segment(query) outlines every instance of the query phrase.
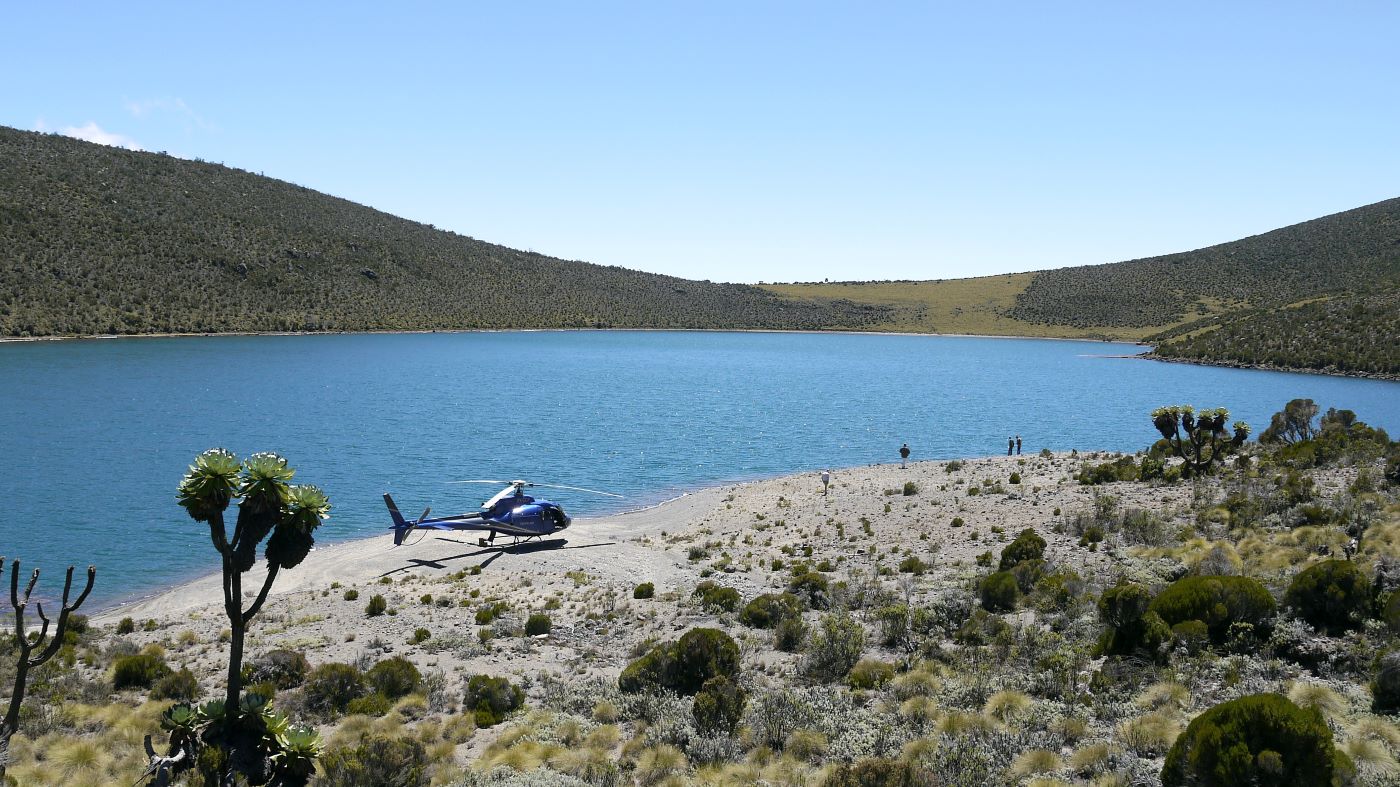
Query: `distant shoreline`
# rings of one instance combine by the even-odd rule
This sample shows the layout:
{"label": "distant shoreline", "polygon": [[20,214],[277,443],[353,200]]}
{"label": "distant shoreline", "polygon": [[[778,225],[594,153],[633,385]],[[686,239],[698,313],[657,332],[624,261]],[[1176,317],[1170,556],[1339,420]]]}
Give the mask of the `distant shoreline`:
{"label": "distant shoreline", "polygon": [[1127,339],[1099,339],[1079,337],[1026,336],[1002,334],[995,335],[981,334],[836,329],[830,330],[802,329],[726,328],[629,328],[549,327],[543,328],[405,329],[350,331],[236,331],[201,333],[153,333],[76,335],[25,337],[0,336],[0,343],[48,342],[160,338],[208,338],[231,337],[365,335],[389,335],[572,332],[682,332],[705,333],[767,333],[839,335],[916,336],[962,338],[1013,339],[1130,344],[1149,347],[1145,342]]}
{"label": "distant shoreline", "polygon": [[1217,361],[1160,356],[1151,351],[1133,357],[1154,361],[1247,370],[1283,372],[1355,379],[1366,379],[1390,382],[1400,382],[1400,374],[1392,374],[1377,372],[1343,371],[1337,370],[1330,371],[1297,367],[1288,367],[1269,364],[1250,364],[1225,360]]}

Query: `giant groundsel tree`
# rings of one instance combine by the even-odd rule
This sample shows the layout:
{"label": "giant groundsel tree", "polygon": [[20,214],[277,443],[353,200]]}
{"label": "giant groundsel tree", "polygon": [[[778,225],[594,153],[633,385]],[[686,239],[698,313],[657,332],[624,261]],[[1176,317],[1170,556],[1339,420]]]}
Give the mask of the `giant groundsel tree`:
{"label": "giant groundsel tree", "polygon": [[[241,672],[246,628],[263,606],[280,570],[294,568],[306,557],[314,543],[313,532],[326,517],[331,506],[326,495],[317,486],[289,484],[295,472],[282,457],[273,453],[256,453],[241,463],[233,453],[223,449],[211,449],[197,456],[179,485],[178,500],[194,520],[209,524],[211,540],[222,561],[224,607],[230,623],[230,647],[225,704],[230,722],[240,706]],[[242,576],[257,563],[257,548],[265,540],[266,573],[260,590],[249,608],[243,609]],[[225,514],[229,504],[238,501],[238,512],[231,537],[226,529]]]}

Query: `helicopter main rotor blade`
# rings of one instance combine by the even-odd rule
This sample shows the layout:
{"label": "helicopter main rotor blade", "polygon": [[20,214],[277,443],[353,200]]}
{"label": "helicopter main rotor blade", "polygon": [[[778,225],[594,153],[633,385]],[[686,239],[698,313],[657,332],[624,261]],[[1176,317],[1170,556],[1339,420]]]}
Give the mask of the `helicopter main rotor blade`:
{"label": "helicopter main rotor blade", "polygon": [[531,483],[530,486],[571,490],[585,492],[617,498],[624,498],[623,495],[596,490],[573,486],[553,484]]}
{"label": "helicopter main rotor blade", "polygon": [[475,479],[473,480],[458,480],[445,482],[451,484],[512,484],[512,481],[485,479]]}

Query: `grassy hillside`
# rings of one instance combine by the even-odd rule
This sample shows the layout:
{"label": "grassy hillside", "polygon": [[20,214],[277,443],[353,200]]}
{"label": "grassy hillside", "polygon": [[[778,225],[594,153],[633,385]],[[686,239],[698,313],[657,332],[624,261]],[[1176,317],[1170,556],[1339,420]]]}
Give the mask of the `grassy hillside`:
{"label": "grassy hillside", "polygon": [[888,308],[886,319],[868,326],[870,330],[930,333],[1138,340],[1170,326],[1133,327],[1113,326],[1077,326],[1030,322],[1011,316],[1017,298],[1029,286],[1037,273],[1018,273],[965,279],[921,281],[802,283],[764,285],[765,289],[788,297],[816,302],[839,299]]}
{"label": "grassy hillside", "polygon": [[547,257],[494,245],[393,216],[291,184],[223,166],[101,146],[62,137],[0,128],[0,337],[107,333],[564,327],[785,328],[860,327],[884,319],[884,307],[824,301],[791,301],[754,287],[694,281]]}
{"label": "grassy hillside", "polygon": [[1393,285],[1362,293],[1345,293],[1275,310],[1256,310],[1224,319],[1201,330],[1165,339],[1156,347],[1155,357],[1233,365],[1278,367],[1341,373],[1400,377],[1400,286]]}
{"label": "grassy hillside", "polygon": [[1400,199],[1393,199],[1239,240],[1189,252],[1107,265],[1083,266],[1039,272],[1018,298],[1008,315],[1029,322],[1052,325],[1141,327],[1163,325],[1188,319],[1194,314],[1206,315],[1218,309],[1273,308],[1376,281],[1400,281]]}

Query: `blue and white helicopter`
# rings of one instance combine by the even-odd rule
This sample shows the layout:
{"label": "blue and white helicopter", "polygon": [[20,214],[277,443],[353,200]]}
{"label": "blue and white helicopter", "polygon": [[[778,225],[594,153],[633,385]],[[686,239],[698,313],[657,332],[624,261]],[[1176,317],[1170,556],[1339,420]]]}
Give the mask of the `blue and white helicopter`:
{"label": "blue and white helicopter", "polygon": [[524,493],[525,487],[541,487],[579,491],[619,498],[624,496],[579,487],[534,483],[525,481],[467,480],[450,483],[478,484],[507,484],[505,488],[481,505],[480,511],[429,519],[430,507],[415,521],[405,520],[389,493],[382,495],[393,520],[394,545],[401,545],[408,534],[415,529],[487,532],[490,536],[478,539],[479,546],[491,546],[499,533],[515,538],[512,545],[554,534],[567,528],[572,520],[557,503],[533,497]]}

